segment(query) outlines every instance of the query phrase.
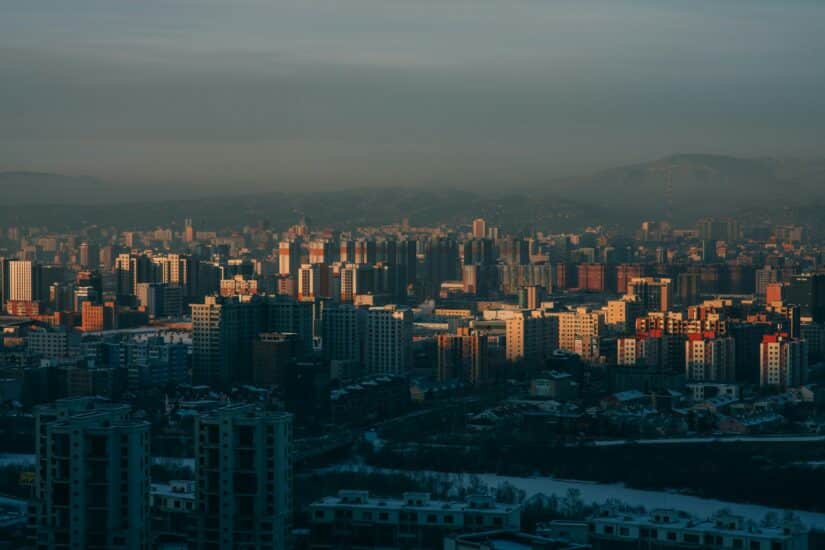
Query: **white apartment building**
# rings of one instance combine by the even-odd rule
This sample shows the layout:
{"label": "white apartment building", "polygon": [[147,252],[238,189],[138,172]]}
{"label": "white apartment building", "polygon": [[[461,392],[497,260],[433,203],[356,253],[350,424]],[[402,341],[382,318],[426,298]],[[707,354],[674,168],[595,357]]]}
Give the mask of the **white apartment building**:
{"label": "white apartment building", "polygon": [[380,307],[370,307],[367,313],[366,322],[365,357],[365,369],[367,374],[388,374],[403,375],[407,373],[412,365],[412,312],[407,308],[402,308],[395,305],[388,305]]}

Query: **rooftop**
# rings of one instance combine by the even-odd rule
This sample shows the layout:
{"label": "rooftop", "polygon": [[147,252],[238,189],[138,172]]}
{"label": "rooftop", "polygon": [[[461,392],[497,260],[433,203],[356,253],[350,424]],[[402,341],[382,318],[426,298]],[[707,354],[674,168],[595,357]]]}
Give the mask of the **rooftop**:
{"label": "rooftop", "polygon": [[711,532],[718,534],[736,534],[753,538],[761,538],[772,539],[788,537],[797,534],[806,532],[807,528],[795,520],[786,520],[776,527],[765,527],[742,516],[720,511],[712,517],[705,519],[701,519],[681,511],[669,509],[654,509],[648,514],[616,513],[608,511],[604,515],[591,518],[590,522],[620,523],[624,525],[641,527],[658,528],[665,526],[672,529],[682,529],[705,533]]}
{"label": "rooftop", "polygon": [[372,496],[366,491],[342,490],[335,496],[324,497],[314,502],[312,507],[335,507],[340,506],[370,508],[379,508],[430,511],[443,511],[447,510],[462,511],[472,511],[487,510],[502,513],[507,513],[520,509],[517,505],[497,503],[488,495],[469,496],[464,502],[432,500],[429,493],[404,493],[401,498],[387,498]]}

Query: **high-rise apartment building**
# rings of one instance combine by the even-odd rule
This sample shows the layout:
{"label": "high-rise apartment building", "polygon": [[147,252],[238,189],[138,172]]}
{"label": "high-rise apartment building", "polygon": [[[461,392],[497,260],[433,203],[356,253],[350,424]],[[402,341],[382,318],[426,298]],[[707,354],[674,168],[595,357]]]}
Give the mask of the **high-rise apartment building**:
{"label": "high-rise apartment building", "polygon": [[103,281],[100,272],[96,270],[80,270],[75,275],[75,283],[77,288],[88,287],[94,289],[96,297],[95,299],[98,300],[102,299],[103,293]]}
{"label": "high-rise apartment building", "polygon": [[515,313],[512,318],[505,320],[505,355],[507,360],[512,362],[523,361],[534,363],[542,363],[558,346],[558,319],[540,310],[524,310]]}
{"label": "high-rise apartment building", "polygon": [[161,336],[153,336],[144,338],[135,338],[117,342],[105,343],[106,353],[115,357],[108,357],[108,365],[125,369],[128,376],[128,387],[133,390],[162,388],[172,385],[184,383],[189,381],[187,357],[188,353],[186,344],[179,341],[167,341]]}
{"label": "high-rise apartment building", "polygon": [[647,266],[643,264],[621,264],[616,267],[616,291],[620,294],[625,294],[628,290],[628,285],[633,279],[645,277],[647,274]]}
{"label": "high-rise apartment building", "polygon": [[114,247],[111,245],[107,245],[100,247],[99,256],[99,265],[101,269],[107,272],[111,272],[114,262]]}
{"label": "high-rise apartment building", "polygon": [[736,241],[740,238],[741,230],[738,221],[730,218],[720,219],[707,218],[697,221],[697,229],[699,234],[699,238],[703,240],[720,240],[730,242]]}
{"label": "high-rise apartment building", "polygon": [[316,335],[316,320],[320,319],[318,312],[317,303],[297,300],[289,296],[278,295],[274,297],[267,297],[265,304],[266,332],[293,333],[297,334],[300,340],[302,352],[310,352],[313,348],[313,340]]}
{"label": "high-rise apartment building", "polygon": [[488,353],[488,340],[487,335],[466,327],[457,328],[456,334],[441,334],[437,336],[437,355],[438,381],[458,380],[471,385],[478,385],[486,382],[490,379]]}
{"label": "high-rise apartment building", "polygon": [[585,360],[597,360],[600,356],[600,339],[604,325],[604,317],[602,312],[592,311],[587,308],[578,308],[574,311],[563,312],[549,314],[558,319],[558,348],[578,354]]}
{"label": "high-rise apartment building", "polygon": [[393,302],[400,301],[405,298],[405,292],[402,292],[403,287],[399,277],[397,265],[387,264],[383,262],[379,262],[370,268],[371,273],[372,291],[374,295],[381,295],[385,296],[387,300]]}
{"label": "high-rise apartment building", "polygon": [[702,316],[691,316],[681,312],[667,311],[669,312],[653,312],[636,319],[636,330],[642,332],[653,330],[659,330],[666,334],[676,334],[685,336],[689,334],[711,332],[721,335],[727,334],[727,321],[722,313],[707,313]]}
{"label": "high-rise apartment building", "polygon": [[174,317],[182,315],[182,308],[183,296],[182,287],[165,283],[138,283],[136,287],[136,296],[138,305],[145,309],[146,313],[150,318],[163,317]]}
{"label": "high-rise apartment building", "polygon": [[340,301],[343,303],[354,303],[358,295],[369,292],[373,290],[372,277],[373,273],[369,266],[352,263],[346,263],[338,267],[340,287]]}
{"label": "high-rise apartment building", "polygon": [[410,309],[391,305],[380,307],[370,307],[367,312],[366,322],[365,357],[365,369],[368,374],[390,374],[405,375],[412,366],[412,313]]}
{"label": "high-rise apartment building", "polygon": [[495,263],[496,254],[494,245],[492,240],[484,238],[474,238],[464,242],[462,246],[462,262],[464,266],[473,265],[491,265]]}
{"label": "high-rise apartment building", "polygon": [[633,331],[636,319],[641,312],[641,305],[635,300],[625,297],[620,300],[612,300],[608,301],[605,311],[605,325],[609,328],[615,331],[622,332]]}
{"label": "high-rise apartment building", "polygon": [[784,302],[785,298],[785,293],[789,283],[778,282],[773,283],[768,283],[765,287],[764,299],[766,304],[770,305]]}
{"label": "high-rise apartment building", "polygon": [[442,282],[447,281],[454,281],[459,279],[459,260],[458,247],[455,240],[445,237],[437,237],[432,239],[427,243],[425,259],[425,275],[423,279],[428,291],[432,296],[437,294]]}
{"label": "high-rise apartment building", "polygon": [[544,288],[538,285],[527,285],[520,288],[518,293],[519,307],[523,309],[533,310],[539,308],[544,297]]}
{"label": "high-rise apartment building", "polygon": [[668,311],[673,304],[671,279],[666,278],[645,277],[641,278],[634,278],[628,283],[627,293],[630,298],[636,300],[641,306],[644,311]]}
{"label": "high-rise apartment building", "polygon": [[[396,241],[395,252],[395,258],[393,262],[397,269],[400,290],[406,291],[407,286],[417,283],[417,241],[409,239]],[[387,259],[392,260],[392,258]]]}
{"label": "high-rise apartment building", "polygon": [[331,360],[344,361],[353,361],[360,365],[364,357],[364,344],[366,329],[366,321],[367,311],[362,308],[357,308],[350,304],[341,304],[334,307],[324,307],[322,316],[322,348],[325,357]]}
{"label": "high-rise apartment building", "polygon": [[354,242],[354,262],[357,264],[373,265],[377,260],[377,249],[375,240],[359,239]]}
{"label": "high-rise apartment building", "polygon": [[513,237],[507,237],[496,240],[496,245],[498,249],[498,256],[500,260],[509,265],[513,266],[528,265],[530,262],[529,241],[525,239]]}
{"label": "high-rise apartment building", "polygon": [[279,245],[279,274],[284,275],[289,275],[297,278],[301,262],[301,240],[290,240],[288,241],[281,241]]}
{"label": "high-rise apartment building", "polygon": [[263,332],[266,311],[262,300],[255,296],[221,297],[207,296],[202,304],[192,304],[192,367],[194,383],[218,386],[225,386],[235,381],[249,381],[251,377],[253,341],[259,333]]}
{"label": "high-rise apartment building", "polygon": [[298,275],[298,300],[313,300],[317,298],[325,298],[329,297],[329,280],[330,268],[325,264],[320,263],[306,264],[301,265]]}
{"label": "high-rise apartment building", "polygon": [[624,366],[661,367],[665,366],[667,359],[667,340],[669,336],[656,331],[647,333],[640,333],[633,336],[617,338],[617,365]]}
{"label": "high-rise apartment building", "polygon": [[755,270],[755,292],[757,296],[765,297],[768,287],[768,285],[778,283],[779,271],[771,266],[767,266],[763,268]]}
{"label": "high-rise apartment building", "polygon": [[353,240],[347,239],[342,239],[340,242],[338,258],[340,262],[345,263],[355,263],[355,245]]}
{"label": "high-rise apartment building", "polygon": [[695,333],[689,334],[685,346],[685,376],[688,381],[734,382],[736,374],[735,343],[733,337],[720,337],[709,331],[708,333]]}
{"label": "high-rise apartment building", "polygon": [[481,283],[480,266],[476,265],[464,265],[461,272],[462,278],[462,285],[463,293],[469,295],[477,295],[482,294],[480,287]]}
{"label": "high-rise apartment building", "polygon": [[805,340],[790,337],[784,333],[764,335],[760,347],[760,385],[765,386],[772,386],[783,388],[798,386],[804,384],[807,378],[808,358],[808,346]]}
{"label": "high-rise apartment building", "polygon": [[39,280],[39,265],[32,261],[20,260],[11,260],[8,264],[8,294],[7,301],[12,301],[31,302],[39,299],[37,292],[40,285]]}
{"label": "high-rise apartment building", "polygon": [[292,431],[292,416],[286,413],[262,411],[249,404],[237,404],[223,407],[198,416],[195,428],[195,459],[198,519],[196,547],[207,549],[239,548],[260,550],[273,548],[286,549],[291,548],[292,467],[291,451]]}
{"label": "high-rise apartment building", "polygon": [[239,274],[240,275],[235,275],[230,279],[221,279],[219,294],[222,296],[252,295],[258,293],[258,280],[254,279],[245,279],[244,276]]}
{"label": "high-rise apartment building", "polygon": [[137,284],[147,282],[155,282],[154,272],[155,273],[154,265],[150,257],[143,255],[119,254],[115,260],[115,264],[114,268],[116,281],[116,292],[118,297],[122,299],[136,295],[137,288]]}
{"label": "high-rise apartment building", "polygon": [[9,299],[10,286],[10,261],[4,257],[0,257],[0,314],[4,311],[6,301]]}
{"label": "high-rise apartment building", "polygon": [[287,372],[299,355],[301,348],[300,338],[294,333],[265,332],[258,335],[253,344],[252,357],[252,383],[260,386],[283,385],[287,378]]}
{"label": "high-rise apartment building", "polygon": [[165,285],[161,283],[138,283],[136,286],[136,296],[138,305],[144,308],[150,318],[158,317],[162,307],[162,289]]}
{"label": "high-rise apartment building", "polygon": [[83,287],[82,291],[78,293],[74,283],[67,283],[52,283],[48,290],[48,305],[55,311],[77,311],[75,303],[76,298],[82,297],[81,300],[85,299],[96,300],[97,296],[96,291],[90,287]]}
{"label": "high-rise apartment building", "polygon": [[312,264],[331,264],[332,262],[337,260],[337,254],[335,254],[335,247],[333,242],[329,240],[314,240],[309,243],[308,251],[309,263]]}
{"label": "high-rise apartment building", "polygon": [[584,263],[578,265],[577,271],[578,277],[578,286],[582,291],[599,293],[608,292],[615,292],[616,278],[615,266],[602,263]]}
{"label": "high-rise apartment building", "polygon": [[57,265],[34,265],[33,282],[35,286],[33,290],[33,299],[44,303],[48,303],[50,298],[50,289],[52,285],[57,284],[63,285],[67,283],[67,273],[63,266]]}
{"label": "high-rise apartment building", "polygon": [[825,274],[805,274],[793,277],[785,291],[783,302],[788,305],[794,305],[799,306],[803,316],[808,316],[812,318],[814,322],[821,323],[825,322]]}
{"label": "high-rise apartment building", "polygon": [[676,292],[679,302],[684,306],[695,304],[699,300],[700,290],[700,274],[695,272],[678,273],[676,277],[677,287]]}
{"label": "high-rise apartment building", "polygon": [[196,237],[196,231],[191,218],[186,218],[184,224],[184,231],[183,238],[186,243],[191,243],[195,241]]}
{"label": "high-rise apartment building", "polygon": [[191,282],[192,261],[186,256],[178,254],[165,254],[167,255],[153,256],[152,259],[156,275],[153,279],[171,286],[177,286],[182,288],[187,293]]}
{"label": "high-rise apartment building", "polygon": [[81,307],[81,317],[82,325],[81,327],[84,332],[98,332],[111,329],[116,328],[116,306],[113,302],[109,302],[99,305],[87,300],[82,302]]}
{"label": "high-rise apartment building", "polygon": [[79,247],[78,262],[81,267],[85,269],[98,269],[100,264],[100,250],[97,245],[87,242],[82,242]]}
{"label": "high-rise apartment building", "polygon": [[102,403],[92,397],[61,400],[38,408],[35,413],[36,443],[36,470],[34,491],[35,535],[38,548],[55,548],[101,550],[112,548],[143,550],[149,546],[149,422],[130,418],[128,406]]}
{"label": "high-rise apartment building", "polygon": [[114,265],[114,271],[116,279],[116,291],[118,296],[132,295],[133,291],[133,257],[129,254],[120,254],[115,258]]}
{"label": "high-rise apartment building", "polygon": [[486,222],[483,218],[478,218],[473,220],[472,227],[472,233],[474,238],[478,239],[482,239],[487,237],[487,231]]}

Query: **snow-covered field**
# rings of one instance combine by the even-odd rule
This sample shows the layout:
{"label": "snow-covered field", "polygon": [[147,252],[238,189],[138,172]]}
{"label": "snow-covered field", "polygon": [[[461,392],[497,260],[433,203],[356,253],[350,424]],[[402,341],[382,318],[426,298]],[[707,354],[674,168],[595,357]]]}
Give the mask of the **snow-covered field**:
{"label": "snow-covered field", "polygon": [[0,467],[15,465],[22,465],[20,466],[33,465],[35,462],[35,455],[31,454],[5,453],[0,453]]}
{"label": "snow-covered field", "polygon": [[633,440],[629,439],[609,440],[603,440],[593,441],[591,444],[595,446],[617,446],[634,444],[643,445],[693,444],[718,443],[739,443],[743,442],[774,443],[801,442],[825,442],[825,436],[819,435],[781,435],[777,436],[725,436],[713,437],[679,438],[643,439]]}
{"label": "snow-covered field", "polygon": [[[561,480],[546,477],[526,478],[482,474],[477,476],[488,485],[493,487],[506,482],[524,491],[528,497],[541,493],[562,496],[570,489],[577,489],[580,493],[582,500],[587,503],[601,503],[608,499],[616,499],[633,506],[643,506],[649,510],[653,508],[671,508],[685,511],[700,517],[706,517],[718,510],[724,508],[753,520],[760,520],[769,512],[775,512],[781,516],[783,510],[759,505],[743,504],[702,498],[676,493],[632,489],[619,484],[604,484],[581,481]],[[825,514],[793,510],[803,522],[812,527],[825,528]]]}
{"label": "snow-covered field", "polygon": [[[628,488],[621,484],[607,484],[583,481],[557,479],[546,477],[523,477],[503,476],[492,474],[480,474],[475,475],[489,487],[495,487],[507,483],[525,492],[526,499],[539,494],[565,496],[570,489],[578,490],[583,501],[588,504],[594,503],[600,504],[612,498],[635,507],[642,506],[649,510],[656,508],[670,508],[684,511],[702,518],[708,517],[720,509],[727,509],[734,513],[756,521],[763,519],[767,513],[773,512],[781,516],[785,510],[766,506],[730,502],[696,497],[673,492],[640,490]],[[369,467],[355,464],[343,464],[324,469],[367,471],[408,474],[413,475],[420,472]],[[792,510],[807,526],[825,529],[825,514]],[[468,481],[472,474],[443,473],[453,478],[466,477]],[[439,475],[439,472],[425,472],[431,475]]]}

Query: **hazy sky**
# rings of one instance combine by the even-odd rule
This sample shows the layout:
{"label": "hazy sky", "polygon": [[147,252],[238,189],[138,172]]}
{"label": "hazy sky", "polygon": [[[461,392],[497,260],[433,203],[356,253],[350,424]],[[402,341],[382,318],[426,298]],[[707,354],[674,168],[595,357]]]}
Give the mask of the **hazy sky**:
{"label": "hazy sky", "polygon": [[123,180],[251,181],[330,184],[495,181],[513,181],[553,176],[679,152],[709,152],[744,155],[822,156],[825,148],[825,1],[819,0],[79,0],[0,0],[0,170],[23,169],[94,175]]}

